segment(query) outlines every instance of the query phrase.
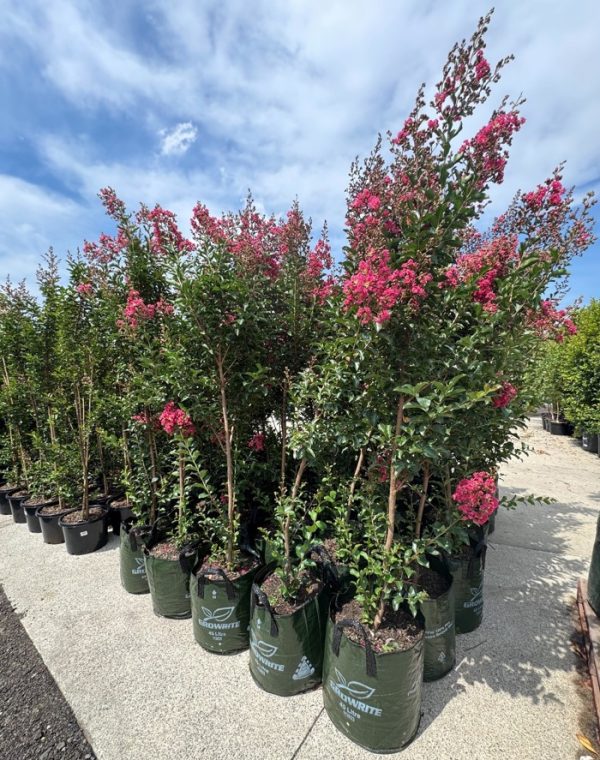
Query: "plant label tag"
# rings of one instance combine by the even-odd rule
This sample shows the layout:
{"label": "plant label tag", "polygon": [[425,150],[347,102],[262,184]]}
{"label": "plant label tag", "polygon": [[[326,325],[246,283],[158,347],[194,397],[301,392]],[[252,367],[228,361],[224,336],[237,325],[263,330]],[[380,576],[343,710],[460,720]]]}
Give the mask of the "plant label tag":
{"label": "plant label tag", "polygon": [[81,537],[87,536],[88,535],[88,531],[81,531],[80,534]]}

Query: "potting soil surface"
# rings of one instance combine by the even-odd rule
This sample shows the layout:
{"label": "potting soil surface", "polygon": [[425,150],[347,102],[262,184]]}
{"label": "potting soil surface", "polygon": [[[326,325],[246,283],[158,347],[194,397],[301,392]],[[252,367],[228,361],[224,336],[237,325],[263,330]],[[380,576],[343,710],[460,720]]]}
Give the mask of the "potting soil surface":
{"label": "potting soil surface", "polygon": [[[48,545],[9,516],[0,516],[0,579],[25,628],[90,739],[98,760],[224,760],[323,760],[364,760],[375,757],[336,732],[323,709],[321,690],[286,699],[260,691],[248,672],[248,652],[230,656],[210,655],[195,643],[190,620],[166,620],[153,615],[149,595],[129,596],[120,586],[118,540],[114,537],[94,555],[68,556],[63,545]],[[575,760],[587,754],[577,741],[584,706],[577,681],[575,658],[570,643],[577,579],[587,574],[600,504],[600,458],[582,450],[579,442],[543,432],[540,418],[533,418],[522,439],[531,447],[530,456],[502,467],[500,483],[502,494],[550,496],[554,504],[519,505],[515,511],[500,510],[487,554],[484,590],[484,619],[480,629],[457,638],[457,664],[446,677],[423,687],[422,717],[417,739],[400,754],[389,756],[412,760]],[[33,747],[36,721],[20,723],[22,713],[27,711],[38,676],[24,689],[25,658],[7,655],[3,633],[0,675],[3,693],[2,730]],[[26,752],[0,755],[3,760],[44,757]],[[5,665],[18,659],[24,670],[5,671]]]}

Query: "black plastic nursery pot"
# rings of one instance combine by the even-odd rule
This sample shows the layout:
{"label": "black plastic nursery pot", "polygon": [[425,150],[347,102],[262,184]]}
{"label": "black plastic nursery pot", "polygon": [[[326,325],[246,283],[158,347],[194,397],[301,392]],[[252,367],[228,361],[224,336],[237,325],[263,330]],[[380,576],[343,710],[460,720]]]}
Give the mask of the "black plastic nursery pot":
{"label": "black plastic nursery pot", "polygon": [[452,576],[444,563],[430,558],[430,567],[445,577],[450,583],[448,590],[437,598],[429,598],[421,603],[420,608],[424,619],[425,627],[424,656],[424,680],[428,682],[438,680],[447,674],[454,666],[456,659],[454,582]]}
{"label": "black plastic nursery pot", "polygon": [[12,515],[9,499],[10,494],[18,491],[19,487],[12,486],[14,487],[0,488],[0,515]]}
{"label": "black plastic nursery pot", "polygon": [[323,656],[323,648],[329,596],[325,585],[300,608],[289,614],[278,614],[273,610],[265,593],[261,590],[260,585],[274,569],[273,562],[256,575],[251,591],[250,650],[250,671],[254,680],[263,690],[281,696],[291,696],[309,690],[321,684]]}
{"label": "black plastic nursery pot", "polygon": [[114,506],[115,503],[119,503],[118,500],[113,499],[108,502],[108,523],[111,528],[113,533],[118,536],[120,532],[121,524],[127,519],[135,517],[134,513],[130,506],[126,504],[122,506]]}
{"label": "black plastic nursery pot", "polygon": [[129,518],[121,523],[120,540],[120,574],[121,584],[128,593],[135,594],[145,594],[150,592],[147,578],[143,547],[144,538],[150,534],[151,528],[143,525],[135,526],[133,518]]}
{"label": "black plastic nursery pot", "polygon": [[247,572],[234,580],[230,580],[224,570],[218,567],[202,567],[201,561],[189,577],[194,639],[207,651],[224,654],[237,652],[247,649],[249,645],[250,597],[253,582],[261,566],[258,564]]}
{"label": "black plastic nursery pot", "polygon": [[191,553],[186,548],[181,551],[177,560],[157,557],[150,554],[147,544],[143,549],[147,580],[152,600],[154,614],[158,616],[169,618],[184,619],[191,617],[191,605],[189,585],[190,572],[195,562],[196,552]]}
{"label": "black plastic nursery pot", "polygon": [[56,500],[48,500],[41,502],[36,499],[34,503],[30,503],[30,500],[24,500],[22,503],[22,507],[25,513],[28,529],[31,533],[41,533],[42,531],[39,518],[38,519],[37,512],[38,508],[45,506],[50,506],[56,504]]}
{"label": "black plastic nursery pot", "polygon": [[90,509],[97,510],[96,514],[90,514],[90,520],[75,522],[64,522],[65,514],[59,518],[59,525],[62,530],[66,547],[67,553],[73,555],[81,555],[91,553],[103,547],[106,543],[108,538],[107,527],[107,509],[96,505],[90,505]]}
{"label": "black plastic nursery pot", "polygon": [[596,615],[600,617],[600,514],[597,521],[596,533],[592,553],[588,577],[588,586],[587,590],[589,603]]}
{"label": "black plastic nursery pot", "polygon": [[[416,736],[420,722],[425,640],[421,637],[409,650],[380,654],[374,652],[364,628],[356,622],[345,620],[335,622],[333,617],[335,613],[332,605],[326,634],[323,676],[323,697],[325,709],[333,725],[350,740],[371,752],[382,753],[394,753],[406,747]],[[343,631],[350,626],[361,632],[362,646],[350,640]]]}
{"label": "black plastic nursery pot", "polygon": [[19,490],[14,492],[8,496],[13,522],[25,524],[26,522],[26,516],[22,504],[22,502],[28,499],[30,495],[25,491]]}
{"label": "black plastic nursery pot", "polygon": [[570,435],[571,429],[569,422],[549,420],[549,430],[552,435],[556,435],[565,436]]}
{"label": "black plastic nursery pot", "polygon": [[64,535],[59,523],[60,518],[71,511],[75,511],[74,508],[67,508],[57,511],[45,512],[47,505],[43,505],[37,508],[36,512],[40,525],[44,543],[51,544],[60,544],[64,543]]}
{"label": "black plastic nursery pot", "polygon": [[582,436],[582,448],[587,451],[591,453],[598,453],[599,447],[599,435],[595,433],[584,432]]}
{"label": "black plastic nursery pot", "polygon": [[483,619],[483,591],[485,560],[487,545],[484,537],[475,544],[471,544],[468,552],[460,555],[447,555],[446,563],[453,578],[454,594],[455,622],[456,633],[460,634],[472,632],[480,626]]}

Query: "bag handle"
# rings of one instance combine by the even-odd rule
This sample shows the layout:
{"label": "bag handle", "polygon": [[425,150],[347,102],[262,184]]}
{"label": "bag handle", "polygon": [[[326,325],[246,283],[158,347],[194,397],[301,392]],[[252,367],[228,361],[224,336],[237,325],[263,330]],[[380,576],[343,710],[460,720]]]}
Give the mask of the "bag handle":
{"label": "bag handle", "polygon": [[252,613],[257,603],[258,604],[265,608],[270,616],[271,621],[270,634],[273,637],[278,637],[279,633],[279,629],[275,613],[265,592],[257,585],[252,584],[251,599]]}
{"label": "bag handle", "polygon": [[339,657],[341,638],[344,628],[352,628],[358,632],[361,637],[364,644],[366,659],[366,672],[368,676],[377,678],[377,667],[375,655],[365,629],[363,625],[356,621],[348,619],[344,619],[335,623],[332,644],[332,649],[336,657]]}
{"label": "bag handle", "polygon": [[200,598],[204,599],[205,586],[207,575],[219,575],[224,582],[228,600],[232,600],[236,598],[236,590],[231,581],[223,569],[219,567],[212,567],[212,566],[200,571],[197,574],[197,591]]}
{"label": "bag handle", "polygon": [[487,550],[488,546],[486,537],[482,537],[473,548],[473,553],[469,560],[468,569],[468,575],[472,574],[474,567],[473,568],[475,559],[481,557],[482,569],[485,569],[485,563]]}
{"label": "bag handle", "polygon": [[181,548],[179,555],[179,563],[182,571],[186,574],[190,574],[194,564],[194,557],[197,549],[197,545],[193,543],[188,543]]}

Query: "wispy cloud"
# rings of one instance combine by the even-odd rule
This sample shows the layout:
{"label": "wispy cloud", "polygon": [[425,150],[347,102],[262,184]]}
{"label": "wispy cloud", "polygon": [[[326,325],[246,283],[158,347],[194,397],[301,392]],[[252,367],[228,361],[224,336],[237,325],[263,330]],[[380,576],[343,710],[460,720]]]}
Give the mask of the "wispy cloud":
{"label": "wispy cloud", "polygon": [[161,153],[168,156],[173,155],[181,156],[186,153],[192,144],[196,141],[198,134],[197,128],[190,122],[183,122],[176,125],[172,130],[160,130],[161,142]]}
{"label": "wispy cloud", "polygon": [[[338,241],[342,240],[344,193],[351,159],[369,152],[378,131],[397,130],[410,109],[419,82],[435,83],[451,44],[472,32],[480,11],[468,0],[442,4],[380,0],[369,5],[357,0],[291,0],[286,3],[206,0],[179,0],[175,13],[168,0],[151,0],[141,6],[131,0],[98,4],[82,0],[24,0],[6,11],[0,31],[0,80],[7,118],[0,126],[0,150],[17,138],[8,129],[25,133],[38,166],[19,165],[14,174],[81,207],[86,229],[76,219],[56,235],[56,248],[74,247],[86,235],[97,188],[110,183],[129,202],[161,202],[187,217],[195,200],[202,199],[215,210],[237,207],[250,187],[263,208],[282,214],[296,195],[319,227],[325,217]],[[528,122],[516,141],[504,185],[494,193],[499,211],[518,187],[534,188],[560,160],[567,159],[566,182],[593,187],[600,185],[600,143],[595,136],[600,119],[600,78],[586,75],[600,69],[600,49],[594,35],[600,23],[600,9],[595,0],[581,0],[577,4],[499,0],[489,35],[490,60],[515,51],[516,61],[507,68],[492,108],[504,93],[527,96],[524,112]],[[56,232],[43,216],[31,222],[44,240]],[[36,91],[25,112],[20,106],[24,87]],[[15,255],[1,240],[0,259]],[[18,239],[17,226],[12,225],[11,242]],[[103,222],[98,209],[95,223],[99,229]]]}

